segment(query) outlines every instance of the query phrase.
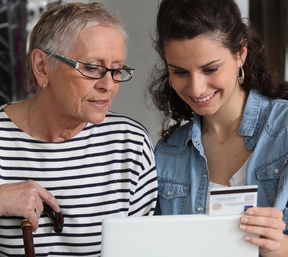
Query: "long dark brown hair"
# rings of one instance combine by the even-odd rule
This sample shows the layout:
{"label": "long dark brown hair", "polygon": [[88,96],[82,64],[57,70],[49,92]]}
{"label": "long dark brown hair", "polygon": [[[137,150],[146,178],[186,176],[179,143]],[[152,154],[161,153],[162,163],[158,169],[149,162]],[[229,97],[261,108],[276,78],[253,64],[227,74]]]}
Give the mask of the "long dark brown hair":
{"label": "long dark brown hair", "polygon": [[164,49],[164,43],[173,40],[180,40],[191,39],[200,35],[220,35],[220,39],[225,47],[234,55],[239,52],[243,46],[243,42],[247,43],[247,57],[243,67],[245,72],[245,80],[242,86],[247,92],[252,89],[256,89],[263,95],[275,99],[277,98],[288,99],[288,83],[283,80],[280,84],[277,76],[269,71],[265,61],[264,51],[264,46],[256,31],[248,21],[242,20],[240,11],[236,3],[232,0],[163,0],[160,5],[157,18],[156,37],[154,41],[154,46],[160,57],[160,61],[156,64],[152,75],[149,82],[148,89],[154,103],[164,115],[162,123],[162,131],[161,136],[166,141],[176,128],[180,126],[183,121],[190,121],[193,117],[193,111],[190,106],[185,103],[169,85],[169,74]]}

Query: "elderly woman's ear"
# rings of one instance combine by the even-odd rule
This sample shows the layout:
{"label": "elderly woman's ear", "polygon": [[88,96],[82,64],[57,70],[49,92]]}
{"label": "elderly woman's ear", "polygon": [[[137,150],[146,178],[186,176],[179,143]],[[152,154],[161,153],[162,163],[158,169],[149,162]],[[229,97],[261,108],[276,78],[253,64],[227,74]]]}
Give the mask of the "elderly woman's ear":
{"label": "elderly woman's ear", "polygon": [[44,90],[48,83],[48,74],[47,72],[50,68],[48,59],[47,54],[42,51],[38,49],[34,49],[31,55],[31,61],[34,74],[39,86]]}

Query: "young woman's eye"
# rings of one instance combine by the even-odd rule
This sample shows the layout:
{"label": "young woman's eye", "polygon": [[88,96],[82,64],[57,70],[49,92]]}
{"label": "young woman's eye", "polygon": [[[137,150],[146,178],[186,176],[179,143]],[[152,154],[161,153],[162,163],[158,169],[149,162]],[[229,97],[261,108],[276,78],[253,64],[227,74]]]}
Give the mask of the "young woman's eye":
{"label": "young woman's eye", "polygon": [[188,72],[184,70],[174,70],[173,73],[174,74],[178,76],[186,76],[184,75],[188,74]]}
{"label": "young woman's eye", "polygon": [[218,71],[218,67],[210,67],[212,68],[207,68],[203,71],[206,73],[210,74],[215,72]]}

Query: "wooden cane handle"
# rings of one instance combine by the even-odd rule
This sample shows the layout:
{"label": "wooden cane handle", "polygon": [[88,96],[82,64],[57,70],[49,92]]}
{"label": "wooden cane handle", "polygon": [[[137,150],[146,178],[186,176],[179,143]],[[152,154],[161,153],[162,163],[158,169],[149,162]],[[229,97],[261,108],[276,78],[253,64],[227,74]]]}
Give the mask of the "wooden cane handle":
{"label": "wooden cane handle", "polygon": [[[35,252],[33,239],[32,228],[32,223],[26,218],[22,218],[21,221],[21,225],[23,237],[24,244],[25,254],[26,257],[35,257]],[[63,228],[64,223],[64,219],[62,213],[60,212],[54,212],[50,206],[46,203],[43,203],[44,207],[43,213],[44,212],[52,219],[54,228],[54,232],[61,233]]]}
{"label": "wooden cane handle", "polygon": [[21,225],[23,237],[24,246],[25,252],[25,256],[28,257],[35,257],[35,253],[34,246],[32,230],[32,223],[26,218],[22,218],[21,221]]}
{"label": "wooden cane handle", "polygon": [[48,204],[44,202],[43,204],[44,206],[44,212],[51,218],[53,222],[54,230],[57,233],[61,233],[63,228],[64,223],[64,219],[62,214],[61,212],[57,212],[53,211],[53,210]]}

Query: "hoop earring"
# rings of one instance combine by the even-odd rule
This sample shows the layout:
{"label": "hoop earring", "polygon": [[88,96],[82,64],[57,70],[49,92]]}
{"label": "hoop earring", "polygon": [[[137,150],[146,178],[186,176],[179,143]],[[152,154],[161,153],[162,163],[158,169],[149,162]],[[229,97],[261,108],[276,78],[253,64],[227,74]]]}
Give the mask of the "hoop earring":
{"label": "hoop earring", "polygon": [[245,76],[243,67],[242,67],[238,69],[238,77],[237,78],[240,85],[243,84]]}
{"label": "hoop earring", "polygon": [[46,85],[44,81],[43,85],[42,89],[44,90],[42,91],[45,91]]}

